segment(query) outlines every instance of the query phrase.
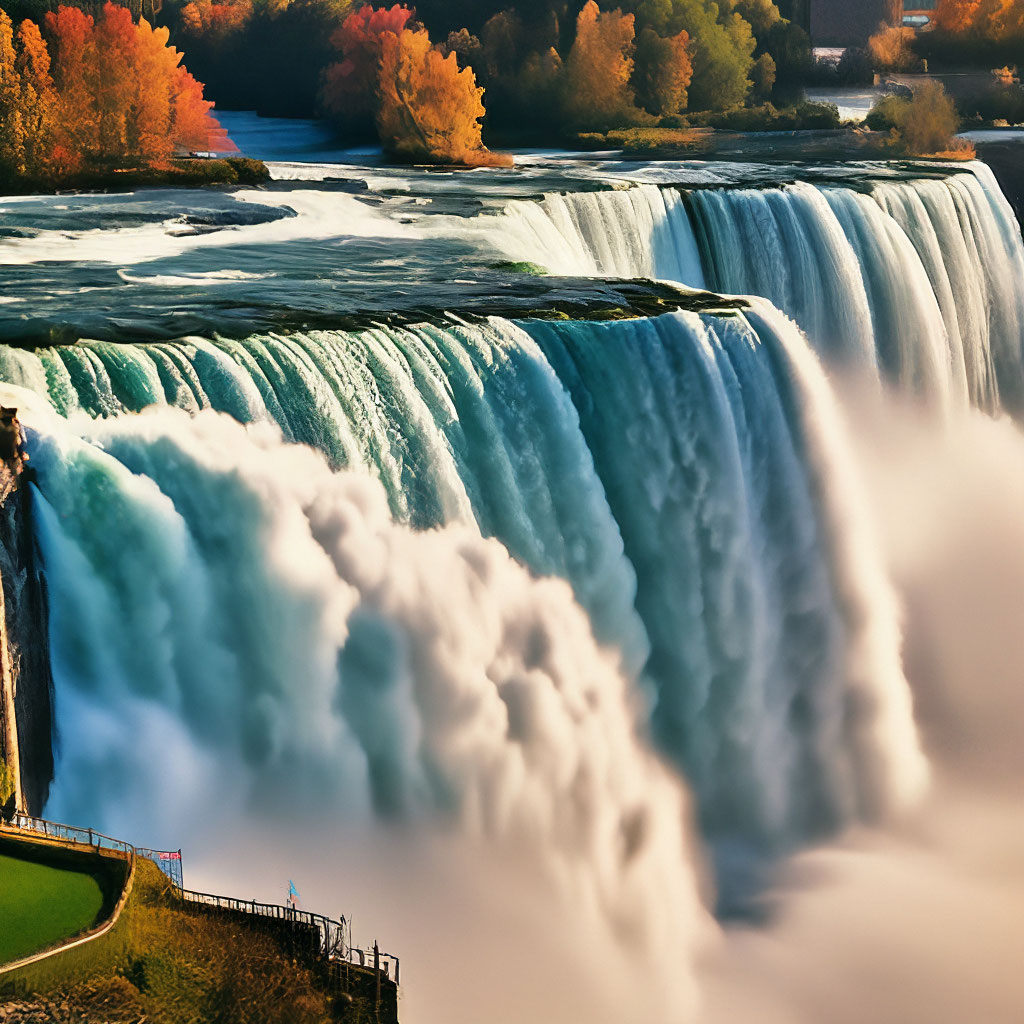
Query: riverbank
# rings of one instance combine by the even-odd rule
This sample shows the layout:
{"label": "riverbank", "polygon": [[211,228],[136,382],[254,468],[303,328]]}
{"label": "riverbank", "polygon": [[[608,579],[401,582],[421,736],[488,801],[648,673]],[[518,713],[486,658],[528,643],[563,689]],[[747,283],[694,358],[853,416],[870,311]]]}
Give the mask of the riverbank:
{"label": "riverbank", "polygon": [[262,160],[246,157],[190,158],[175,160],[167,167],[95,168],[59,178],[19,178],[0,180],[0,192],[11,195],[42,194],[69,191],[95,192],[116,191],[147,186],[156,187],[190,188],[204,186],[258,185],[270,180],[270,172]]}

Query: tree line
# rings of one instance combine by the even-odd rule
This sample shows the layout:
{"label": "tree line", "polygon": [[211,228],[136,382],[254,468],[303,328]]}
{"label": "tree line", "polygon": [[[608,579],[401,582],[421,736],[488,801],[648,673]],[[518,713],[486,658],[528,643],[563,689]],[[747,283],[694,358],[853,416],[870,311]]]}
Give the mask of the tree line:
{"label": "tree line", "polygon": [[0,9],[0,179],[63,180],[89,170],[165,166],[177,152],[228,148],[227,137],[210,113],[213,104],[203,98],[203,87],[181,64],[182,54],[169,44],[167,27],[155,28],[144,18],[135,23],[128,9],[107,2],[95,18],[74,7],[61,7],[46,14],[41,25],[26,17],[15,27],[9,15]]}
{"label": "tree line", "polygon": [[[508,137],[527,125],[534,140],[570,131],[648,123],[689,110],[725,110],[797,87],[812,64],[810,41],[802,28],[783,17],[774,0],[570,0],[420,0],[404,23],[403,31],[427,31],[433,49],[445,57],[454,54],[460,69],[471,69],[476,84],[485,90],[487,131]],[[172,38],[188,52],[190,66],[222,106],[257,109],[266,114],[309,116],[338,109],[324,83],[330,67],[345,60],[346,22],[365,6],[350,0],[167,0],[161,17],[172,27]]]}

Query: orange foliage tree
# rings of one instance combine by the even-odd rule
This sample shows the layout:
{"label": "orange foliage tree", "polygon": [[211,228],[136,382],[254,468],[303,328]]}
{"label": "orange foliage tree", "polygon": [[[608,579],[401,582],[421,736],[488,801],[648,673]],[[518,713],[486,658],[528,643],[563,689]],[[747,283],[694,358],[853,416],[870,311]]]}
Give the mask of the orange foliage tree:
{"label": "orange foliage tree", "polygon": [[18,29],[16,66],[20,89],[21,124],[24,133],[24,153],[23,172],[44,173],[49,169],[53,159],[54,140],[57,123],[57,95],[50,72],[50,56],[37,25],[29,20],[23,20]]}
{"label": "orange foliage tree", "polygon": [[61,7],[46,16],[48,45],[35,22],[25,19],[15,33],[9,17],[0,10],[0,172],[4,177],[59,178],[88,167],[164,166],[178,149],[230,150],[226,134],[210,113],[213,104],[203,99],[202,87],[180,64],[182,55],[168,44],[168,29],[154,29],[145,19],[135,25],[128,10],[108,2],[97,21],[77,8]]}
{"label": "orange foliage tree", "polygon": [[332,64],[325,70],[322,100],[325,110],[330,114],[349,123],[370,124],[378,105],[378,97],[385,33],[399,37],[413,17],[412,9],[396,4],[390,8],[376,8],[366,5],[349,15],[331,38],[332,45],[340,52],[342,60]]}
{"label": "orange foliage tree", "polygon": [[180,65],[182,54],[168,44],[168,29],[152,27],[144,18],[136,25],[126,9],[107,2],[97,22],[76,8],[62,7],[47,16],[47,30],[52,40],[56,111],[55,148],[60,161],[71,168],[100,163],[122,166],[133,164],[164,166],[177,149],[223,151],[229,147],[226,135],[210,113],[213,104],[203,99],[201,85]]}
{"label": "orange foliage tree", "polygon": [[432,46],[426,31],[405,29],[399,34],[387,31],[381,36],[380,99],[377,121],[381,141],[390,154],[406,160],[478,165],[510,165],[511,159],[487,152],[482,142],[480,121],[485,112],[482,101],[483,89],[477,85],[471,68],[459,69],[455,52],[446,56]]}
{"label": "orange foliage tree", "polygon": [[24,132],[21,120],[20,99],[21,95],[20,76],[17,67],[17,53],[12,22],[4,10],[0,9],[0,172],[7,176],[23,173],[24,161]]}
{"label": "orange foliage tree", "polygon": [[934,15],[934,23],[939,30],[952,34],[962,34],[971,28],[980,0],[939,0]]}
{"label": "orange foliage tree", "polygon": [[58,90],[57,121],[59,126],[58,155],[63,165],[69,170],[77,169],[87,157],[99,149],[99,113],[94,99],[95,75],[98,64],[92,19],[77,8],[62,6],[46,16],[47,32],[51,40],[54,79]]}
{"label": "orange foliage tree", "polygon": [[618,10],[601,12],[595,0],[589,0],[578,16],[576,37],[565,65],[564,106],[568,122],[574,127],[584,129],[599,129],[640,122],[644,117],[637,108],[631,82],[634,66],[634,16]]}
{"label": "orange foliage tree", "polygon": [[876,67],[891,70],[907,70],[918,62],[912,46],[915,35],[914,29],[894,26],[879,25],[878,30],[868,39],[868,50]]}
{"label": "orange foliage tree", "polygon": [[975,33],[985,39],[993,41],[1003,41],[1024,34],[1024,0],[980,0],[975,11],[971,27]]}

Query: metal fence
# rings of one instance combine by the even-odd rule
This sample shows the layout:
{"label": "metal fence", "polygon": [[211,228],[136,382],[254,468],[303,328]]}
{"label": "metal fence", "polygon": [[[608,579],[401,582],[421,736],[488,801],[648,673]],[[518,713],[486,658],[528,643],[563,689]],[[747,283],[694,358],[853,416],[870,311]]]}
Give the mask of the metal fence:
{"label": "metal fence", "polygon": [[107,836],[93,829],[80,828],[57,823],[19,813],[13,817],[11,824],[15,827],[25,831],[34,832],[52,838],[91,846],[98,849],[111,849],[131,855],[135,853],[135,848],[124,841]]}
{"label": "metal fence", "polygon": [[137,855],[153,862],[170,881],[179,889],[183,888],[182,854],[180,849],[176,851],[162,851],[145,848],[136,848]]}
{"label": "metal fence", "polygon": [[19,813],[14,816],[11,823],[14,827],[56,839],[90,846],[96,849],[110,849],[150,860],[180,889],[182,885],[182,868],[181,851],[161,851],[145,848],[138,848],[124,841],[110,837],[93,829],[75,827]]}
{"label": "metal fence", "polygon": [[172,883],[176,892],[184,901],[230,911],[307,926],[319,934],[319,955],[328,962],[345,963],[378,971],[399,984],[400,961],[398,957],[380,951],[376,944],[370,949],[352,946],[350,926],[345,918],[335,921],[322,915],[289,906],[248,901],[184,889],[181,851],[163,851],[135,847],[131,844],[105,835],[95,830],[66,825],[18,813],[10,822],[16,828],[55,839],[87,845],[97,849],[110,849],[153,861]]}

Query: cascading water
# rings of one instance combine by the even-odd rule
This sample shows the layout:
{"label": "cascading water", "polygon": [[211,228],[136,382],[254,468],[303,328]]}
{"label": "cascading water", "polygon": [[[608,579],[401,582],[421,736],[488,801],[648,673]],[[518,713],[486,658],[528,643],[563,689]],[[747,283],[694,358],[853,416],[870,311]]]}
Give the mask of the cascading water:
{"label": "cascading water", "polygon": [[813,185],[802,181],[785,187],[681,190],[647,185],[629,191],[546,197],[541,203],[515,203],[498,218],[489,218],[488,239],[504,252],[543,265],[553,273],[582,273],[666,279],[723,293],[766,297],[801,326],[819,353],[836,365],[870,370],[943,408],[969,403],[986,410],[1024,411],[1024,245],[1012,213],[985,164],[976,163],[942,178],[876,182],[867,194],[839,184]]}
{"label": "cascading water", "polygon": [[[1021,410],[1024,253],[1013,217],[982,164],[909,179],[880,174],[862,192],[837,181],[766,187],[635,188],[521,199],[537,193],[528,179],[499,212],[473,216],[506,188],[489,178],[470,203],[444,176],[426,175],[411,198],[313,189],[203,195],[201,231],[155,196],[33,200],[0,249],[13,254],[3,336],[44,348],[0,348],[0,397],[27,425],[37,535],[48,585],[59,760],[48,813],[159,845],[187,845],[189,870],[242,897],[299,864],[329,911],[354,899],[403,955],[402,976],[430,1019],[450,1024],[537,1019],[590,1021],[751,1019],[751,1012],[695,1011],[693,973],[713,944],[733,944],[708,911],[702,856],[710,851],[721,914],[757,912],[770,866],[801,872],[807,846],[914,800],[927,782],[901,659],[901,618],[856,472],[889,437],[852,447],[838,408],[893,411],[903,391],[927,398],[902,410],[931,443],[972,422],[1019,449],[1015,424],[962,409]],[[700,295],[688,311],[618,322],[468,316],[459,288],[475,289],[479,309],[623,310],[627,291],[553,276],[520,307],[485,303],[538,280],[494,259],[494,250],[561,275],[651,277],[753,296],[731,308]],[[833,974],[836,921],[804,933],[809,893],[780,927],[737,930],[748,952],[760,946],[774,979],[784,950],[803,982],[820,951]],[[968,473],[958,516],[927,518],[948,490],[915,493],[897,549],[945,548],[945,531],[968,534],[958,572],[975,556],[974,490]],[[887,904],[864,944],[884,957],[892,909],[912,883],[877,886]],[[75,302],[51,293],[58,260],[73,264]],[[987,621],[1016,607],[997,587],[977,617]],[[816,979],[804,1022],[833,1016]],[[401,310],[403,326],[337,327]],[[899,386],[868,388],[819,359]],[[753,978],[753,1017],[776,1009]],[[947,615],[941,640],[956,649],[960,618]],[[652,309],[676,291],[638,286]],[[877,894],[873,878],[849,895],[859,906]],[[620,1000],[605,986],[626,963]],[[906,664],[934,645],[925,630]],[[76,231],[81,254],[69,259],[66,232]],[[917,601],[939,589],[926,572]],[[954,999],[948,1019],[973,1019]],[[864,837],[850,833],[839,861]],[[900,477],[916,459],[901,450]]]}
{"label": "cascading water", "polygon": [[[111,602],[125,619],[122,653],[107,643],[92,670],[65,671],[67,689],[98,687],[107,678],[169,704],[187,706],[199,733],[234,704],[246,742],[272,753],[289,747],[274,723],[306,720],[307,708],[342,694],[335,717],[346,718],[346,665],[370,663],[391,679],[409,627],[380,613],[353,649],[335,632],[321,638],[312,608],[281,592],[272,526],[278,513],[237,491],[222,450],[220,470],[207,481],[153,420],[84,417],[158,405],[220,410],[249,423],[276,422],[288,440],[317,445],[333,464],[378,478],[398,523],[483,532],[536,573],[567,578],[599,641],[617,651],[626,677],[652,695],[648,729],[696,790],[703,832],[717,849],[723,907],[749,896],[747,870],[850,821],[867,818],[914,795],[923,777],[902,674],[891,598],[868,550],[855,570],[844,556],[835,486],[846,458],[840,431],[826,427],[830,397],[798,331],[765,306],[744,316],[677,314],[616,324],[505,321],[158,345],[84,345],[5,355],[5,379],[42,390],[91,444],[36,441],[32,458],[53,514],[46,517],[44,549],[57,596],[71,595],[55,614],[54,645],[81,663],[90,636],[109,636],[113,624],[94,619]],[[378,712],[355,704],[360,747],[335,756],[367,760],[371,790],[393,811],[421,804],[428,780],[448,793],[446,774],[421,751],[427,705],[411,710],[383,694]],[[118,537],[139,530],[128,567],[111,551],[89,553],[99,521],[119,514]],[[260,608],[216,590],[255,572]],[[135,684],[153,650],[161,650],[167,678]],[[76,492],[90,496],[71,536],[64,522]],[[555,641],[524,631],[511,641],[542,653]],[[209,633],[207,669],[195,669],[196,633]],[[164,580],[169,592],[147,602],[139,583]],[[151,537],[141,525],[154,508],[168,524]],[[99,487],[94,481],[128,481],[127,471],[142,475],[147,485]],[[290,676],[306,679],[321,699],[293,693]],[[266,641],[274,607],[285,623],[282,636]],[[203,625],[211,609],[230,606],[230,621]],[[171,570],[163,534],[189,568]],[[340,723],[322,745],[352,742]],[[191,595],[185,583],[193,574],[210,582]],[[372,717],[395,716],[393,735]],[[220,688],[213,679],[225,673],[238,679]],[[303,702],[281,717],[278,706]]]}
{"label": "cascading water", "polygon": [[487,220],[484,236],[518,259],[529,260],[555,274],[583,277],[601,275],[624,277],[665,278],[697,288],[705,287],[700,255],[680,192],[643,184],[633,188],[608,191],[548,195],[542,202],[520,201],[510,202],[495,221]]}

